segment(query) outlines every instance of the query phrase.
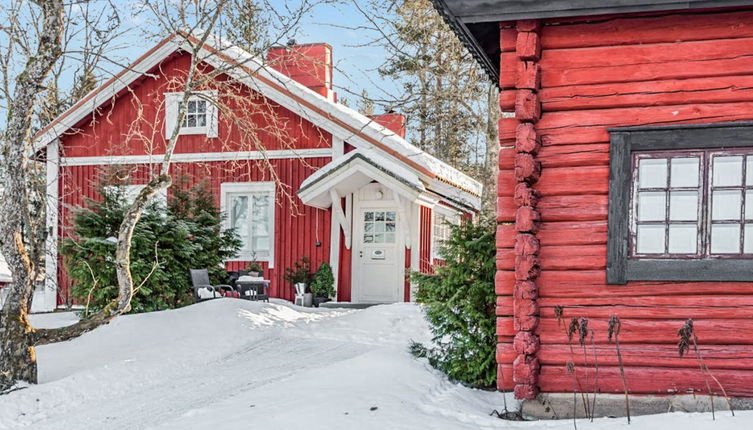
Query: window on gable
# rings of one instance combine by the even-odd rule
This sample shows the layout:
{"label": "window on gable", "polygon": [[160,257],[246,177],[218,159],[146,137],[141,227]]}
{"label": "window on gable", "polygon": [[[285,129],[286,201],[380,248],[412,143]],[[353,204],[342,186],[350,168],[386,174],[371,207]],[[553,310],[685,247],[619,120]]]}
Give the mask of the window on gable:
{"label": "window on gable", "polygon": [[617,129],[611,131],[607,279],[609,284],[623,284],[631,280],[682,281],[740,281],[753,280],[753,125],[738,123],[722,124]]}
{"label": "window on gable", "polygon": [[222,207],[226,217],[226,228],[231,228],[235,230],[241,241],[242,245],[236,260],[268,261],[273,263],[274,247],[274,182],[251,182],[249,183],[228,183],[222,184]]}
{"label": "window on gable", "polygon": [[179,131],[179,135],[194,135],[203,134],[209,137],[218,137],[218,121],[217,108],[212,101],[217,99],[217,91],[200,91],[191,95],[184,107],[182,100],[183,98],[183,93],[165,93],[165,110],[166,114],[165,129],[165,136],[169,136],[173,133],[175,125],[181,111],[184,111]]}

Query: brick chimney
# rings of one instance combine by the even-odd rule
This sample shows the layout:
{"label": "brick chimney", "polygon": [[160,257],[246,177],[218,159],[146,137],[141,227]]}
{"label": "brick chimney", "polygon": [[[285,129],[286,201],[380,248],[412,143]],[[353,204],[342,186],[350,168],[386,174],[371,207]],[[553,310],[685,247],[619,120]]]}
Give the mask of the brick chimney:
{"label": "brick chimney", "polygon": [[333,67],[331,46],[324,43],[302,44],[295,44],[295,41],[290,41],[287,46],[272,47],[267,54],[267,60],[271,67],[327,98],[335,101],[335,95],[332,89],[332,77]]}
{"label": "brick chimney", "polygon": [[377,115],[370,115],[369,117],[376,122],[403,138],[405,138],[406,132],[406,117],[391,110],[385,113]]}

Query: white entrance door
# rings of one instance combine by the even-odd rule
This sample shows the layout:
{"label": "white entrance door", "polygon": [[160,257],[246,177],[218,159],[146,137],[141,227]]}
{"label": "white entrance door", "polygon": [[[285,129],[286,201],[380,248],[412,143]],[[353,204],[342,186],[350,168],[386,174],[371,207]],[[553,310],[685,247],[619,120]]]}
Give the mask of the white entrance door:
{"label": "white entrance door", "polygon": [[391,303],[401,301],[404,281],[404,246],[401,234],[400,221],[397,207],[360,207],[357,212],[357,216],[354,221],[355,227],[353,260],[355,301],[360,302],[383,303]]}

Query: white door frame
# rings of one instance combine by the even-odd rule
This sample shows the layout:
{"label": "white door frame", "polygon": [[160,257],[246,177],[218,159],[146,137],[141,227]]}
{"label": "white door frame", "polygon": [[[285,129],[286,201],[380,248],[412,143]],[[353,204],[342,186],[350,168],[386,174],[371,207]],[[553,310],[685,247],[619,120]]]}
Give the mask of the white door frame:
{"label": "white door frame", "polygon": [[361,262],[364,260],[358,255],[362,252],[363,246],[363,222],[361,212],[363,210],[376,209],[390,209],[395,211],[397,215],[396,234],[396,241],[395,246],[398,251],[398,255],[396,259],[398,276],[395,292],[395,302],[402,302],[404,297],[405,280],[405,229],[410,220],[404,220],[402,216],[405,211],[399,210],[398,204],[394,199],[374,200],[361,201],[359,192],[354,193],[352,223],[353,221],[352,252],[352,264],[351,301],[356,303],[363,302],[362,295],[360,278],[361,274]]}

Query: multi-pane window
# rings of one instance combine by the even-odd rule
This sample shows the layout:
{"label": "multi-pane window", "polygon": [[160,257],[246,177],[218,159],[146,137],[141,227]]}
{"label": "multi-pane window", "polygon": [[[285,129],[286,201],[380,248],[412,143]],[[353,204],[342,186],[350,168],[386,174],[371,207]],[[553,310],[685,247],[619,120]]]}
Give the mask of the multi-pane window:
{"label": "multi-pane window", "polygon": [[[206,127],[207,123],[207,101],[200,99],[188,100],[188,102],[185,111],[183,121],[181,125],[183,127]],[[179,109],[182,108],[183,104],[179,102]]]}
{"label": "multi-pane window", "polygon": [[707,150],[703,151],[687,151],[634,153],[633,164],[633,187],[631,243],[630,253],[635,258],[737,258],[753,256],[753,151],[747,150],[729,151]]}
{"label": "multi-pane window", "polygon": [[440,251],[446,241],[449,239],[451,231],[450,224],[456,224],[458,220],[435,212],[433,219],[432,244],[432,254],[433,258],[438,259],[442,258]]}
{"label": "multi-pane window", "polygon": [[364,243],[371,243],[378,244],[382,243],[391,244],[395,243],[397,213],[394,211],[365,211],[363,220],[364,232]]}
{"label": "multi-pane window", "polygon": [[[183,102],[184,93],[165,93],[165,136],[171,136],[175,130],[176,124],[179,124],[178,133],[181,135],[199,135],[203,134],[209,137],[218,137],[218,111],[216,105],[218,96],[216,91],[198,91],[191,94],[185,104]],[[182,112],[182,120],[178,123],[178,119]]]}
{"label": "multi-pane window", "polygon": [[274,209],[275,205],[274,188],[274,183],[262,182],[252,182],[248,183],[222,183],[222,207],[226,217],[226,228],[234,229],[241,242],[238,259],[243,260],[266,261],[272,261],[274,250]]}

